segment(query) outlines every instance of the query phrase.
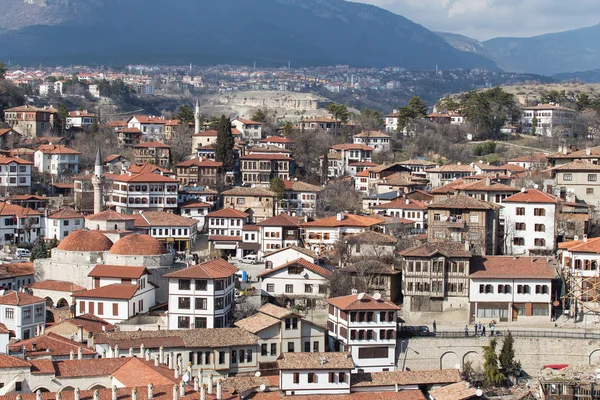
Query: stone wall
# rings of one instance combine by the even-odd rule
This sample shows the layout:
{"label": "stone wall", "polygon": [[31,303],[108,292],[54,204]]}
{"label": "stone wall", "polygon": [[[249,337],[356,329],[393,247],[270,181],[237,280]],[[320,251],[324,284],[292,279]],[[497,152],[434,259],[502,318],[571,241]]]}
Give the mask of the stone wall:
{"label": "stone wall", "polygon": [[[458,364],[461,369],[466,361],[471,361],[474,368],[483,368],[483,347],[489,343],[490,337],[477,338],[473,337],[465,338],[443,338],[417,337],[419,338],[403,339],[400,344],[398,368],[401,369],[406,355],[406,367],[415,370],[454,368]],[[515,337],[515,351],[516,359],[521,362],[523,370],[531,376],[537,376],[544,365],[551,364],[600,364],[600,342],[596,340],[561,338],[525,338]],[[498,353],[502,345],[502,337],[498,337]],[[403,352],[407,344],[409,348],[407,352]]]}

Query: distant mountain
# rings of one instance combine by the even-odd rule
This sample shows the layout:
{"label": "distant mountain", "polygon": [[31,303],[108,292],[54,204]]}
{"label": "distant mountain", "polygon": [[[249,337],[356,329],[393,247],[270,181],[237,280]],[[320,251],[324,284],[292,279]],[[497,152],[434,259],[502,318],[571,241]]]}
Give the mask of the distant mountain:
{"label": "distant mountain", "polygon": [[485,49],[490,52],[500,65],[513,71],[552,75],[559,73],[583,71],[597,69],[600,65],[600,24],[590,27],[526,38],[496,38],[483,42]]}
{"label": "distant mountain", "polygon": [[481,42],[475,39],[462,35],[453,33],[445,32],[434,32],[438,35],[444,39],[448,43],[455,48],[459,50],[474,53],[487,58],[492,59],[493,55],[488,51],[485,48]]}
{"label": "distant mountain", "polygon": [[415,69],[444,68],[485,68],[497,70],[495,63],[477,54],[456,50],[431,31],[403,17],[373,6],[339,0],[1,0],[8,3],[7,13],[0,13],[0,29],[9,29],[0,32],[0,59],[10,59],[13,64],[125,63],[212,64],[252,64],[255,60],[259,65],[282,66],[291,61],[293,66],[348,64],[355,66],[402,66]]}
{"label": "distant mountain", "polygon": [[594,70],[584,71],[569,73],[561,73],[553,75],[553,78],[562,81],[569,81],[576,80],[581,81],[587,83],[600,83],[600,69],[596,69]]}

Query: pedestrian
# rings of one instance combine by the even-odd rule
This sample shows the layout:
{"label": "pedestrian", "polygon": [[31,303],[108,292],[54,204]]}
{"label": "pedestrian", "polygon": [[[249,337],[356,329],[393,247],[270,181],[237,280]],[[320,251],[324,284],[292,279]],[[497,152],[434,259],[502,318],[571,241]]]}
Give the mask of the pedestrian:
{"label": "pedestrian", "polygon": [[477,336],[478,331],[478,327],[477,324],[474,324],[474,336]]}
{"label": "pedestrian", "polygon": [[482,328],[482,336],[486,337],[484,336],[486,336],[486,332],[485,325],[483,325]]}
{"label": "pedestrian", "polygon": [[468,327],[466,324],[464,330],[465,337],[466,337],[470,336],[468,334]]}
{"label": "pedestrian", "polygon": [[437,327],[436,322],[434,319],[432,326],[433,324],[433,332],[436,333],[436,329]]}
{"label": "pedestrian", "polygon": [[495,327],[496,326],[492,324],[490,327],[491,334],[492,338],[494,335]]}

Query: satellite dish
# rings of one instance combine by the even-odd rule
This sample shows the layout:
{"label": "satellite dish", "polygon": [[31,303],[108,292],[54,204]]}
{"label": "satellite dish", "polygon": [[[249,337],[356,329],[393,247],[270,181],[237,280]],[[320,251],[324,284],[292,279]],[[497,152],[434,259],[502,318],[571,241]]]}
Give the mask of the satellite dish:
{"label": "satellite dish", "polygon": [[455,364],[455,369],[460,370],[460,364],[456,363],[458,364]]}
{"label": "satellite dish", "polygon": [[476,395],[479,397],[481,397],[483,393],[481,389],[477,389],[476,391]]}
{"label": "satellite dish", "polygon": [[359,293],[357,297],[358,300],[362,300],[364,298],[365,294],[363,293]]}
{"label": "satellite dish", "polygon": [[373,298],[376,300],[380,300],[382,297],[381,293],[377,292],[373,294]]}
{"label": "satellite dish", "polygon": [[255,375],[256,377],[260,377],[261,376],[261,372],[260,371],[256,371]]}
{"label": "satellite dish", "polygon": [[189,382],[190,378],[189,374],[187,373],[183,375],[182,378],[183,382],[185,383]]}
{"label": "satellite dish", "polygon": [[521,188],[521,193],[523,193],[527,190],[525,188]]}
{"label": "satellite dish", "polygon": [[262,393],[263,392],[266,390],[266,386],[265,384],[261,384],[259,387],[259,389]]}
{"label": "satellite dish", "polygon": [[97,263],[102,263],[102,258],[100,257],[97,258]]}
{"label": "satellite dish", "polygon": [[539,185],[538,184],[534,184],[534,189],[536,189],[536,191],[539,187]]}

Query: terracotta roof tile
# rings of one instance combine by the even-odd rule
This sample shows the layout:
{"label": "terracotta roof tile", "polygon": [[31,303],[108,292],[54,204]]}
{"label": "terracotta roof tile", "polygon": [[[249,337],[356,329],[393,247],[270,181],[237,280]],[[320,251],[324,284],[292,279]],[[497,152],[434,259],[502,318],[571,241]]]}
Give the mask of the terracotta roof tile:
{"label": "terracotta roof tile", "polygon": [[284,137],[278,136],[270,136],[260,140],[259,143],[294,143],[292,140]]}
{"label": "terracotta roof tile", "polygon": [[[390,235],[374,231],[366,231],[360,233],[348,235],[346,237],[346,241],[351,239],[361,243],[383,245],[388,244],[388,245],[397,243],[397,238]],[[413,223],[413,221],[410,222]]]}
{"label": "terracotta roof tile", "polygon": [[250,215],[246,213],[232,208],[224,208],[220,210],[218,210],[210,213],[205,217],[211,217],[232,218],[241,218],[245,219]]}
{"label": "terracotta roof tile", "polygon": [[311,192],[319,192],[323,189],[319,186],[313,185],[301,181],[291,180],[283,180],[284,186],[286,191]]}
{"label": "terracotta roof tile", "polygon": [[336,150],[356,150],[371,151],[376,150],[372,147],[368,146],[364,144],[344,143],[341,144],[337,144],[330,147],[331,149]]}
{"label": "terracotta roof tile", "polygon": [[50,333],[57,327],[64,324],[68,324],[83,328],[85,331],[93,333],[101,332],[106,331],[112,331],[114,328],[113,324],[110,323],[101,318],[89,313],[72,318],[66,319],[56,323],[47,329],[46,332]]}
{"label": "terracotta roof tile", "polygon": [[333,369],[348,370],[354,369],[354,365],[352,357],[349,353],[337,352],[327,352],[329,353],[319,352],[308,353],[302,352],[297,352],[293,353],[282,353],[278,360],[278,365],[281,370],[321,370],[325,369],[329,370]]}
{"label": "terracotta roof tile", "polygon": [[234,325],[245,330],[250,332],[256,334],[264,329],[282,322],[278,319],[266,314],[259,312],[255,314],[234,323]]}
{"label": "terracotta roof tile", "polygon": [[42,298],[28,294],[28,293],[9,290],[4,292],[5,294],[0,297],[0,304],[5,305],[18,306],[22,306],[34,304],[39,303],[44,303],[45,305],[45,300]]}
{"label": "terracotta roof tile", "polygon": [[85,288],[75,284],[71,282],[64,281],[50,280],[44,280],[35,282],[28,287],[35,289],[72,293],[80,291],[85,290]]}
{"label": "terracotta roof tile", "polygon": [[134,115],[134,116],[130,118],[128,122],[132,120],[134,118],[138,120],[141,124],[164,124],[166,123],[165,119],[161,117],[157,117],[140,115]]}
{"label": "terracotta roof tile", "polygon": [[455,190],[470,191],[484,191],[507,192],[517,193],[520,190],[517,188],[498,183],[492,183],[488,184],[485,180],[479,180],[474,182],[455,186]]}
{"label": "terracotta roof tile", "polygon": [[[55,356],[68,356],[72,350],[77,355],[78,348],[82,347],[82,354],[85,355],[95,355],[96,352],[87,348],[82,346],[81,343],[68,339],[54,333],[48,333],[33,338],[17,342],[9,346],[10,350],[18,352],[24,347],[27,353],[31,355],[45,354]],[[33,345],[35,345],[35,352],[33,349]]]}
{"label": "terracotta roof tile", "polygon": [[273,154],[263,153],[261,154],[250,154],[240,157],[241,160],[265,160],[286,161],[293,161],[294,159],[286,155],[282,154]]}
{"label": "terracotta roof tile", "polygon": [[262,272],[257,275],[259,277],[263,277],[271,275],[273,273],[294,265],[301,266],[325,278],[331,278],[332,274],[331,272],[324,268],[308,261],[303,258],[298,258],[298,259],[287,263],[280,266],[276,268],[266,270]]}
{"label": "terracotta roof tile", "polygon": [[298,315],[293,311],[286,308],[280,307],[270,303],[262,305],[258,310],[259,312],[278,319],[280,320],[288,316],[293,315]]}
{"label": "terracotta roof tile", "polygon": [[571,252],[595,253],[600,254],[600,238],[590,238],[586,240],[579,240],[559,243],[559,249],[565,249]]}
{"label": "terracotta roof tile", "polygon": [[244,119],[236,118],[236,120],[241,122],[246,125],[262,125],[262,123],[260,122],[253,121],[248,119]]}
{"label": "terracotta roof tile", "polygon": [[101,252],[109,250],[113,246],[113,242],[100,232],[92,230],[82,229],[83,230],[72,231],[67,237],[62,240],[56,248],[57,250],[79,252]]}
{"label": "terracotta roof tile", "polygon": [[176,169],[177,168],[196,166],[196,167],[217,168],[222,167],[223,163],[210,160],[202,157],[185,161],[175,165]]}
{"label": "terracotta roof tile", "polygon": [[173,178],[154,173],[145,173],[133,174],[132,175],[126,174],[121,175],[113,174],[105,174],[105,177],[110,180],[121,182],[132,183],[170,183],[177,184],[180,182]]}
{"label": "terracotta roof tile", "polygon": [[[297,395],[293,396],[294,400],[313,400],[322,398],[326,400],[426,400],[426,398],[422,391],[417,389],[413,390],[402,390],[399,392],[392,391],[372,392],[356,392],[348,394],[309,395]],[[290,397],[278,391],[276,392],[260,392],[253,395],[252,400],[284,400]],[[33,399],[22,399],[25,400],[35,400]]]}
{"label": "terracotta roof tile", "polygon": [[225,196],[246,196],[251,197],[249,196],[258,197],[276,197],[275,193],[269,190],[257,187],[251,188],[253,187],[235,187],[222,193]]}
{"label": "terracotta roof tile", "polygon": [[380,224],[382,222],[376,218],[362,216],[351,214],[342,213],[343,217],[342,221],[338,221],[337,216],[329,217],[301,224],[302,227],[340,227],[345,226],[368,227]]}
{"label": "terracotta roof tile", "polygon": [[14,204],[10,204],[5,202],[0,202],[0,216],[15,216],[19,218],[23,218],[27,216],[41,216],[42,214],[40,212]]}
{"label": "terracotta roof tile", "polygon": [[545,163],[547,162],[547,158],[545,154],[543,154],[539,153],[539,154],[530,155],[511,159],[510,158],[509,162],[524,162],[535,163],[533,162],[541,163]]}
{"label": "terracotta roof tile", "polygon": [[22,263],[9,263],[0,265],[0,279],[4,279],[8,278],[26,276],[34,274],[34,270],[33,263],[29,262],[24,262]]}
{"label": "terracotta roof tile", "polygon": [[267,257],[286,251],[290,251],[294,250],[301,253],[306,255],[314,259],[318,258],[317,254],[310,250],[305,248],[294,245],[290,245],[292,246],[285,247],[281,249],[276,250],[266,254],[265,257]]}
{"label": "terracotta roof tile", "polygon": [[164,275],[165,278],[179,278],[202,279],[215,279],[226,278],[235,274],[239,269],[221,258],[217,258],[197,265],[188,267],[168,274]]}
{"label": "terracotta roof tile", "polygon": [[99,298],[110,299],[129,300],[134,297],[139,288],[139,285],[125,284],[109,284],[111,285],[104,286],[97,288],[74,293],[72,296],[75,298]]}
{"label": "terracotta roof tile", "polygon": [[362,132],[353,136],[353,137],[362,138],[390,138],[390,135],[387,134],[382,132],[376,131],[364,131]]}
{"label": "terracotta roof tile", "polygon": [[225,242],[238,241],[238,242],[242,240],[242,236],[234,236],[216,235],[210,235],[208,238],[209,241],[218,241]]}
{"label": "terracotta roof tile", "polygon": [[4,354],[0,354],[0,369],[17,368],[27,368],[31,367],[31,363],[27,361],[14,357]]}
{"label": "terracotta roof tile", "polygon": [[429,395],[435,400],[464,400],[477,397],[477,390],[474,386],[470,385],[466,382],[459,382],[441,387],[439,387],[429,391]]}
{"label": "terracotta roof tile", "polygon": [[600,171],[600,165],[590,162],[586,160],[575,160],[575,161],[557,166],[551,169],[554,171]]}
{"label": "terracotta roof tile", "polygon": [[112,210],[109,210],[87,216],[86,215],[86,220],[95,221],[129,221],[134,220],[134,217],[131,215],[122,214]]}
{"label": "terracotta roof tile", "polygon": [[81,218],[85,217],[82,214],[78,212],[73,209],[67,208],[65,208],[49,215],[48,216],[49,219],[66,219]]}
{"label": "terracotta roof tile", "polygon": [[440,166],[436,168],[429,169],[425,172],[430,173],[434,173],[455,172],[471,172],[473,173],[477,171],[474,168],[469,165],[461,164],[462,165],[456,164],[448,164],[450,165],[446,165]]}
{"label": "terracotta roof tile", "polygon": [[150,274],[146,267],[140,266],[125,266],[113,265],[99,264],[91,270],[87,277],[123,278],[128,279],[140,279],[143,275]]}
{"label": "terracotta roof tile", "polygon": [[520,256],[516,257],[508,256],[484,256],[482,257],[472,257],[470,264],[470,278],[483,278],[487,279],[496,278],[512,278],[517,279],[521,278],[542,279],[555,279],[555,272],[553,264],[547,257],[528,257]]}
{"label": "terracotta roof tile", "polygon": [[428,243],[405,250],[400,253],[403,257],[429,257],[435,254],[441,254],[447,257],[460,257],[467,258],[471,257],[471,253],[465,250],[464,244],[456,242],[431,242],[433,243]]}
{"label": "terracotta roof tile", "polygon": [[147,386],[150,382],[154,385],[171,385],[179,383],[179,379],[175,379],[172,369],[171,371],[164,365],[157,367],[150,363],[134,357],[128,359],[128,362],[121,366],[115,371],[111,373],[112,377],[114,378],[126,387],[132,387]]}
{"label": "terracotta roof tile", "polygon": [[427,209],[427,204],[416,200],[408,199],[397,199],[387,203],[377,205],[370,207],[373,209],[394,209],[419,210],[423,210]]}
{"label": "terracotta roof tile", "polygon": [[194,137],[217,137],[218,135],[217,131],[215,130],[207,130],[202,132],[196,133],[192,136]]}
{"label": "terracotta roof tile", "polygon": [[283,213],[276,216],[267,219],[257,223],[256,226],[266,226],[287,227],[299,227],[299,222],[301,219],[297,217],[290,216],[289,214]]}
{"label": "terracotta roof tile", "polygon": [[397,310],[400,308],[390,301],[385,299],[377,300],[368,294],[363,294],[363,297],[360,301],[358,298],[359,294],[353,294],[329,299],[328,303],[342,310]]}
{"label": "terracotta roof tile", "polygon": [[485,201],[480,200],[464,195],[456,195],[450,198],[437,202],[433,203],[428,206],[429,209],[465,209],[488,210],[493,210],[498,207],[494,205]]}
{"label": "terracotta roof tile", "polygon": [[559,203],[560,199],[550,194],[534,189],[528,189],[523,192],[518,193],[505,199],[504,202],[509,203],[513,202],[516,203]]}
{"label": "terracotta roof tile", "polygon": [[434,385],[455,383],[461,381],[460,372],[455,369],[443,369],[441,370],[396,371],[363,373],[353,374],[351,378],[351,387],[358,387],[383,386],[393,386],[397,384],[401,386],[408,385]]}
{"label": "terracotta roof tile", "polygon": [[192,201],[185,203],[179,207],[184,209],[187,208],[210,208],[213,206],[212,205],[207,203],[195,201]]}
{"label": "terracotta roof tile", "polygon": [[158,226],[166,226],[170,227],[174,226],[181,227],[191,227],[197,225],[198,221],[194,219],[185,217],[171,213],[160,211],[144,211],[141,215],[148,223],[151,227]]}
{"label": "terracotta roof tile", "polygon": [[128,167],[128,171],[132,172],[134,174],[146,174],[151,173],[158,174],[162,173],[164,175],[173,175],[172,171],[162,167],[156,165],[151,163],[141,163],[137,162],[137,163],[132,164]]}
{"label": "terracotta roof tile", "polygon": [[39,151],[45,154],[70,154],[77,155],[82,153],[66,147],[67,146],[59,145],[53,145],[50,144],[46,145],[42,145],[38,147],[38,151]]}
{"label": "terracotta roof tile", "polygon": [[20,158],[12,157],[0,156],[0,165],[9,165],[7,164],[15,163],[21,165],[32,165],[35,163]]}
{"label": "terracotta roof tile", "polygon": [[151,236],[143,234],[132,234],[124,237],[117,241],[110,250],[108,254],[121,255],[125,255],[150,256],[167,254],[168,251],[164,244],[155,238]]}

